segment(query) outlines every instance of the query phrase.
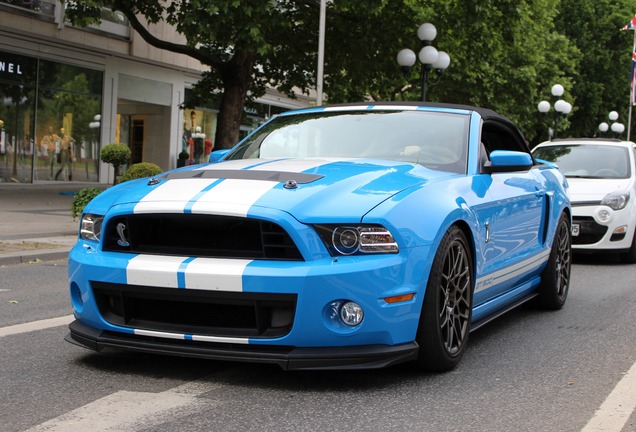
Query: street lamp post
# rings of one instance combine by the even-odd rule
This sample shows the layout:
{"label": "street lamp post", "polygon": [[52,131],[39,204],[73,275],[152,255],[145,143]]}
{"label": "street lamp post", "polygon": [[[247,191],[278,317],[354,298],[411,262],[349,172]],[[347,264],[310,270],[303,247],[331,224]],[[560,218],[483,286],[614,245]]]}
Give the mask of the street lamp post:
{"label": "street lamp post", "polygon": [[[563,86],[559,84],[552,85],[551,92],[554,98],[555,99],[559,99],[554,102],[554,128],[553,132],[548,134],[550,140],[557,137],[558,120],[561,116],[565,117],[572,111],[572,105],[566,101],[560,98],[564,92]],[[538,111],[543,114],[547,114],[550,110],[551,106],[550,102],[543,100],[538,105]]]}
{"label": "street lamp post", "polygon": [[[433,24],[429,23],[423,23],[418,29],[417,33],[422,45],[417,57],[421,64],[421,98],[423,102],[426,101],[427,85],[433,86],[439,83],[441,77],[450,64],[450,57],[446,52],[438,50],[431,45],[437,34],[437,30]],[[400,50],[397,56],[397,61],[405,75],[409,73],[416,60],[416,55],[410,48]],[[437,77],[435,81],[429,81],[429,75],[432,70],[435,70]]]}
{"label": "street lamp post", "polygon": [[611,129],[614,134],[614,138],[618,138],[624,131],[626,127],[621,123],[617,122],[619,115],[616,111],[611,111],[608,115],[609,120],[613,123],[609,126],[606,122],[599,123],[599,128],[600,134],[602,137],[604,133]]}

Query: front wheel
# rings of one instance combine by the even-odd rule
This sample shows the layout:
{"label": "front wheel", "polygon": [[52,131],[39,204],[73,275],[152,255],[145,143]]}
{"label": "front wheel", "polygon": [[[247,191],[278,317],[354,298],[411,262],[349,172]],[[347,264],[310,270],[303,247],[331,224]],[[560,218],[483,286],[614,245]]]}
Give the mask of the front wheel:
{"label": "front wheel", "polygon": [[416,339],[420,347],[420,351],[417,361],[419,367],[428,371],[446,371],[452,369],[460,360],[465,350],[468,339],[472,314],[473,268],[471,253],[465,234],[457,227],[453,225],[444,236],[436,253],[427,285],[424,302]]}
{"label": "front wheel", "polygon": [[541,280],[539,288],[539,301],[545,309],[557,310],[562,308],[567,298],[569,288],[571,264],[572,257],[571,250],[571,231],[567,215],[563,214],[560,218],[557,226],[549,259],[547,266],[541,275]]}
{"label": "front wheel", "polygon": [[635,231],[634,235],[630,249],[626,252],[619,255],[621,262],[631,264],[636,263],[636,233]]}

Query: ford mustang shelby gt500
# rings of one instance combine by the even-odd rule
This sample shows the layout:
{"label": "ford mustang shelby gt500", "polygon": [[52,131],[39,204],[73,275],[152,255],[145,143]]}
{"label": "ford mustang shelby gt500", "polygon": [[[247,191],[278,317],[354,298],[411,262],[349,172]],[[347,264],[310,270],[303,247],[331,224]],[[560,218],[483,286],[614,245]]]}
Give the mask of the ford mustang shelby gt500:
{"label": "ford mustang shelby gt500", "polygon": [[566,180],[554,165],[535,162],[520,132],[509,120],[488,109],[441,104],[379,103],[320,107],[281,114],[261,126],[233,148],[213,154],[214,163],[185,167],[147,179],[124,182],[101,193],[87,205],[82,216],[78,242],[69,255],[70,295],[75,317],[66,340],[94,350],[110,348],[224,360],[272,363],[288,369],[375,368],[410,361],[427,370],[441,371],[453,368],[464,354],[470,331],[531,298],[548,309],[560,309],[566,300],[570,280],[571,216]]}

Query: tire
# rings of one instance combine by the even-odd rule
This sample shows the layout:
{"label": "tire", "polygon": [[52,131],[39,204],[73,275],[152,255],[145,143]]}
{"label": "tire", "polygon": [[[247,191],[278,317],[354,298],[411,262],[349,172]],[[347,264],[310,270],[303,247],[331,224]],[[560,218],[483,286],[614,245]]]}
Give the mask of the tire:
{"label": "tire", "polygon": [[635,231],[634,235],[630,249],[626,252],[619,255],[621,262],[631,264],[636,263],[636,233]]}
{"label": "tire", "polygon": [[465,234],[456,226],[452,226],[444,236],[436,253],[427,285],[422,311],[418,328],[416,340],[420,348],[417,365],[422,370],[438,372],[450,370],[458,364],[465,350],[470,330],[470,323],[472,316],[472,300],[474,284],[474,276],[472,255]]}
{"label": "tire", "polygon": [[557,310],[562,308],[567,298],[570,281],[572,255],[571,246],[571,231],[568,217],[563,213],[559,220],[556,230],[550,255],[547,266],[541,274],[541,280],[538,292],[539,292],[538,300],[540,305],[549,310]]}

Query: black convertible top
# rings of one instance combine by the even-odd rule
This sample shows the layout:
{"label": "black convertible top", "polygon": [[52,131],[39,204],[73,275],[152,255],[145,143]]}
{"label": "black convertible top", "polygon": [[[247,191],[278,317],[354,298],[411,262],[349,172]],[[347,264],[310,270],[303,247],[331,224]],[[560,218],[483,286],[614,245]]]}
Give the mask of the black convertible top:
{"label": "black convertible top", "polygon": [[484,118],[497,118],[512,123],[508,118],[498,113],[491,109],[486,108],[460,104],[441,103],[431,102],[404,101],[400,102],[399,101],[385,102],[372,102],[362,101],[364,102],[327,105],[323,108],[331,107],[364,106],[415,106],[430,107],[443,108],[460,109],[477,112]]}

